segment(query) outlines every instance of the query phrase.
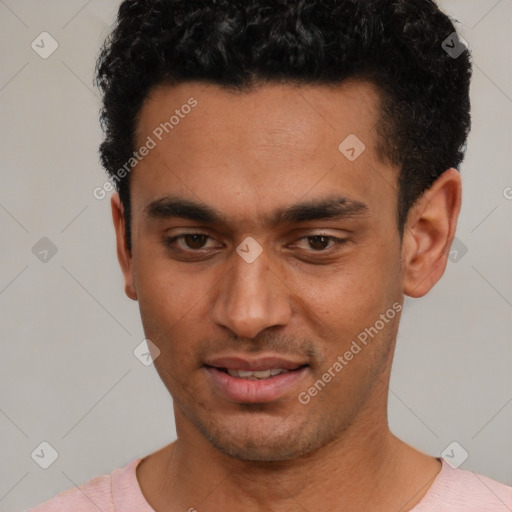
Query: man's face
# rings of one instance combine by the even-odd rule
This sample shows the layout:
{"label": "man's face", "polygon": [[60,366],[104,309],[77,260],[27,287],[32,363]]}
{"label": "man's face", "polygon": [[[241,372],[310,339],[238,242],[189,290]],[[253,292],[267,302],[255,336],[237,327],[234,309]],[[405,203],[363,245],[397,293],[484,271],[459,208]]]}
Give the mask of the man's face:
{"label": "man's face", "polygon": [[[389,313],[402,299],[400,240],[396,225],[397,171],[376,157],[378,97],[371,85],[359,83],[346,84],[336,89],[319,86],[297,88],[287,85],[265,85],[239,95],[211,85],[190,83],[154,88],[140,112],[136,148],[143,146],[150,136],[156,144],[131,173],[132,226],[132,259],[127,288],[139,302],[145,335],[162,351],[155,361],[156,369],[173,397],[178,430],[197,428],[215,447],[238,458],[250,460],[284,460],[310,452],[334,440],[348,425],[384,417],[385,397],[379,384],[389,371],[399,315]],[[160,128],[179,109],[179,120],[167,134]],[[364,152],[352,136],[339,150],[339,144],[353,133],[365,146]],[[183,108],[192,96],[198,103],[192,108]],[[255,374],[237,373],[241,370],[263,372]]]}

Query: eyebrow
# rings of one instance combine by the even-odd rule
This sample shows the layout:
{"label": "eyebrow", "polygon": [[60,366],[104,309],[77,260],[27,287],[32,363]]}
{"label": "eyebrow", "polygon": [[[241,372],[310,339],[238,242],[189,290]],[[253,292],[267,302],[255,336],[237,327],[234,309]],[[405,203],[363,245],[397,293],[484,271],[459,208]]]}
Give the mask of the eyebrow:
{"label": "eyebrow", "polygon": [[[340,196],[332,196],[298,203],[275,211],[268,215],[264,216],[263,221],[266,226],[272,227],[289,223],[299,223],[320,220],[340,220],[348,218],[368,216],[370,210],[367,205],[359,201]],[[221,212],[208,205],[174,196],[166,196],[149,203],[144,209],[145,215],[151,219],[158,219],[181,218],[209,224],[228,225],[229,221]]]}

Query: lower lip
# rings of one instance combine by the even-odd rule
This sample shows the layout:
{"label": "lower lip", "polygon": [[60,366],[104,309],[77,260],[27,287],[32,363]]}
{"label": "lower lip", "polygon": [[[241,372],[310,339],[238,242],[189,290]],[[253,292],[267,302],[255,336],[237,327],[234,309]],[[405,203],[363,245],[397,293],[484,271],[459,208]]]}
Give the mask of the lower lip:
{"label": "lower lip", "polygon": [[280,398],[294,388],[297,384],[304,376],[309,368],[305,367],[299,369],[286,372],[276,376],[265,379],[255,380],[251,380],[233,377],[223,371],[213,367],[205,367],[211,378],[214,389],[225,398],[231,401],[242,403],[265,403],[274,401]]}

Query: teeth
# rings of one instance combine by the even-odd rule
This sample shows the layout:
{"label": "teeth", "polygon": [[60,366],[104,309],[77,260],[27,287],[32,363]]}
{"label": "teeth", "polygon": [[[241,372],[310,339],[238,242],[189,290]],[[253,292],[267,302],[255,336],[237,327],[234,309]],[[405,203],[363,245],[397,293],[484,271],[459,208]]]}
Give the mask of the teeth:
{"label": "teeth", "polygon": [[266,378],[270,377],[271,371],[269,368],[268,370],[262,371],[256,371],[252,372],[253,376],[257,378]]}
{"label": "teeth", "polygon": [[278,375],[282,373],[288,372],[288,370],[280,369],[270,369],[259,371],[249,371],[243,370],[227,369],[228,374],[233,377],[236,377],[251,380],[266,379]]}

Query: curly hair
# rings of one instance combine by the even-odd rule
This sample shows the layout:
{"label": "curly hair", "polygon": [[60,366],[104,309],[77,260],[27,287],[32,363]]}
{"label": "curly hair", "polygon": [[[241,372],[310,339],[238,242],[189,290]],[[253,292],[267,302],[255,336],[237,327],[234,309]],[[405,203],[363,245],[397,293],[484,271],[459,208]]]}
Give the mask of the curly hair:
{"label": "curly hair", "polygon": [[[471,75],[470,52],[464,51],[455,58],[443,49],[443,42],[456,32],[453,24],[432,0],[124,0],[120,5],[114,29],[104,42],[96,66],[96,83],[104,95],[100,118],[105,137],[100,147],[100,160],[112,179],[133,154],[135,142],[134,137],[139,111],[151,88],[164,83],[175,84],[186,81],[203,81],[242,92],[262,83],[285,83],[297,85],[337,85],[348,79],[363,79],[377,86],[381,99],[377,152],[399,169],[397,209],[397,226],[402,235],[409,210],[414,203],[447,168],[458,168],[464,156],[463,149],[470,127],[469,87]],[[128,247],[131,248],[129,174],[115,183],[124,207]]]}

